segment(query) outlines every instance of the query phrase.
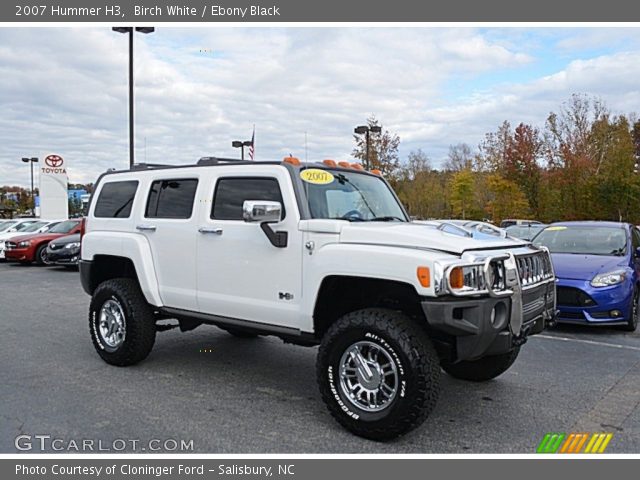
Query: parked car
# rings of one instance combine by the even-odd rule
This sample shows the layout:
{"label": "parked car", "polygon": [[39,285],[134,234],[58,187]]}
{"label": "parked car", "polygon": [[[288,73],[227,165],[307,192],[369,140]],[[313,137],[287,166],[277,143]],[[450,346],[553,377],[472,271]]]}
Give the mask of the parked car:
{"label": "parked car", "polygon": [[46,226],[48,222],[31,219],[22,220],[18,219],[14,220],[9,220],[0,225],[0,259],[5,260],[5,250],[6,246],[5,243],[8,239],[30,233],[35,233],[42,227]]}
{"label": "parked car", "polygon": [[524,240],[530,241],[541,231],[548,226],[547,224],[537,223],[536,224],[520,225],[511,225],[505,229],[507,234],[512,237],[517,238]]}
{"label": "parked car", "polygon": [[517,225],[534,225],[543,223],[535,220],[519,219],[503,219],[500,224],[500,228],[506,228],[510,226]]}
{"label": "parked car", "polygon": [[45,233],[19,236],[5,242],[5,256],[8,261],[14,261],[27,264],[35,261],[38,265],[47,264],[46,249],[49,242],[60,237],[74,233],[80,233],[81,227],[81,220],[74,219],[63,221]]}
{"label": "parked car", "polygon": [[75,233],[75,234],[64,236],[56,239],[49,242],[46,253],[47,261],[49,264],[60,265],[70,268],[77,268],[79,258],[81,241],[80,233]]}
{"label": "parked car", "polygon": [[507,237],[506,231],[492,224],[486,222],[473,220],[441,219],[423,221],[414,219],[414,223],[421,224],[434,227],[446,233],[465,236],[480,240],[488,240]]}
{"label": "parked car", "polygon": [[538,246],[546,246],[550,250],[557,278],[557,301],[560,312],[558,322],[597,325],[620,325],[629,331],[635,331],[638,323],[640,295],[640,230],[635,226],[624,223],[610,222],[557,222],[546,228],[535,237],[533,243]]}

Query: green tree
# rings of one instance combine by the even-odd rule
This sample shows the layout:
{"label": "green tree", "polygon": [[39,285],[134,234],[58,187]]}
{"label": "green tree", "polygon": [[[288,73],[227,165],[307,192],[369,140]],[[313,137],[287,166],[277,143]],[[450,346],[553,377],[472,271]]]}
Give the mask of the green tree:
{"label": "green tree", "polygon": [[529,216],[529,206],[526,197],[518,185],[513,181],[506,179],[501,174],[494,173],[489,176],[487,180],[487,186],[489,191],[493,198],[487,203],[486,210],[493,223],[497,223],[506,218],[520,218]]}
{"label": "green tree", "polygon": [[472,217],[478,209],[474,201],[475,193],[473,172],[469,169],[465,169],[453,174],[450,180],[450,189],[451,193],[450,200],[453,216],[464,219]]}

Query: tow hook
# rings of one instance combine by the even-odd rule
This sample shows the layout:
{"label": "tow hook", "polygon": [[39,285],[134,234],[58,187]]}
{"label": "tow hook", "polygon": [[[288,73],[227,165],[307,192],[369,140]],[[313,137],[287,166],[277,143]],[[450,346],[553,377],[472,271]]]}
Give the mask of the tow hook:
{"label": "tow hook", "polygon": [[517,347],[522,345],[527,342],[528,336],[532,326],[531,324],[524,326],[521,331],[521,334],[517,336],[514,336],[512,341],[513,345]]}

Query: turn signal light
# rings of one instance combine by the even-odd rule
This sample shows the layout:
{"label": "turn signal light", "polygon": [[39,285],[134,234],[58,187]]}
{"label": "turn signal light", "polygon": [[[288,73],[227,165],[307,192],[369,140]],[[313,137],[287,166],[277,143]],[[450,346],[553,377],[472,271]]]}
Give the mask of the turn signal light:
{"label": "turn signal light", "polygon": [[287,163],[291,164],[295,166],[299,166],[301,163],[299,159],[295,157],[289,156],[290,157],[285,157],[283,160],[284,163]]}
{"label": "turn signal light", "polygon": [[336,167],[337,165],[336,161],[329,159],[324,159],[322,163],[330,167]]}
{"label": "turn signal light", "polygon": [[417,277],[422,287],[429,288],[430,286],[430,269],[427,267],[422,266],[417,268]]}
{"label": "turn signal light", "polygon": [[464,286],[464,273],[462,267],[456,267],[451,270],[449,275],[449,279],[451,288],[456,289],[462,289]]}

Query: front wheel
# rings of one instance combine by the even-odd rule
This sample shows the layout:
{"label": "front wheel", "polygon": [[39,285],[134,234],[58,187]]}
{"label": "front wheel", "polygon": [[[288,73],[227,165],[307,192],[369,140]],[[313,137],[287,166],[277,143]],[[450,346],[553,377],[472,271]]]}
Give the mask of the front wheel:
{"label": "front wheel", "polygon": [[321,394],[332,416],[346,429],[357,435],[374,440],[388,440],[406,433],[423,423],[436,404],[440,389],[440,376],[439,359],[425,331],[403,314],[395,311],[380,309],[366,309],[346,314],[334,323],[324,335],[318,354],[317,365],[317,377]]}
{"label": "front wheel", "polygon": [[451,376],[459,379],[477,382],[487,381],[497,377],[509,369],[515,361],[519,353],[520,348],[519,346],[504,354],[488,356],[472,361],[462,361],[455,363],[451,363],[447,361],[442,361],[442,368]]}
{"label": "front wheel", "polygon": [[35,260],[37,265],[48,265],[49,261],[47,255],[47,244],[43,244],[38,247],[35,254]]}
{"label": "front wheel", "polygon": [[155,320],[152,309],[146,301],[136,281],[129,278],[118,278],[105,281],[98,286],[94,292],[91,300],[89,318],[90,332],[95,349],[103,360],[110,364],[118,366],[128,366],[139,362],[148,356],[154,344],[156,331]]}
{"label": "front wheel", "polygon": [[637,329],[638,323],[640,316],[640,289],[637,287],[635,287],[634,292],[630,315],[627,324],[622,326],[622,329],[629,332],[633,332]]}

